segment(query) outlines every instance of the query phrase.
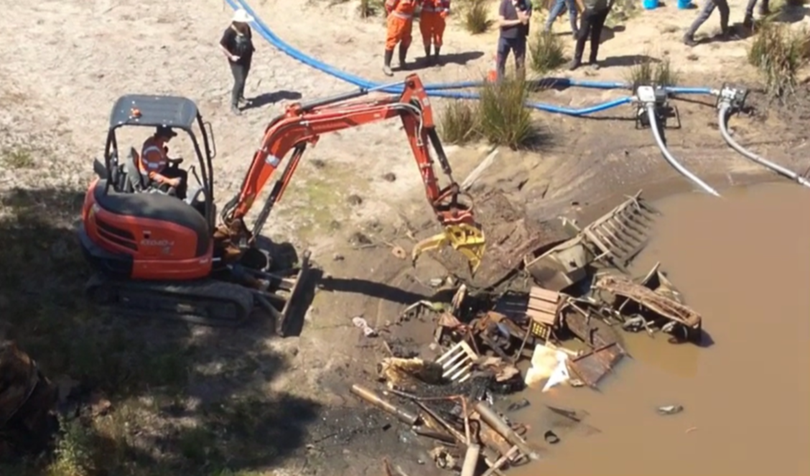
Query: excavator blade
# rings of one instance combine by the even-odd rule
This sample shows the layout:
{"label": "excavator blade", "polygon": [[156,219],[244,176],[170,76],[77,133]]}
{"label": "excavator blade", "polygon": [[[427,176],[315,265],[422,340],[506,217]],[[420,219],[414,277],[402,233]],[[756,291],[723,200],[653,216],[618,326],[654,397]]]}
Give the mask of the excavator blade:
{"label": "excavator blade", "polygon": [[486,242],[483,232],[479,228],[465,223],[446,226],[444,232],[423,240],[416,244],[412,251],[412,261],[415,264],[419,256],[426,251],[435,250],[449,244],[453,249],[459,252],[467,259],[471,274],[474,274],[477,269],[480,265],[484,254]]}

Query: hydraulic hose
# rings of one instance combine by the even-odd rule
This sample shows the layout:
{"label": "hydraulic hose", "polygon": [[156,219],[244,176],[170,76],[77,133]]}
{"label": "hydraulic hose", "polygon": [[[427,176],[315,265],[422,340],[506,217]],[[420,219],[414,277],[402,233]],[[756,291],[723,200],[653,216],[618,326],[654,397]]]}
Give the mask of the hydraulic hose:
{"label": "hydraulic hose", "polygon": [[677,159],[670,153],[665,144],[660,130],[658,120],[656,116],[656,107],[653,103],[646,107],[647,113],[654,138],[658,146],[664,157],[670,165],[683,175],[708,193],[717,197],[721,197],[719,193],[692,173],[677,161]]}
{"label": "hydraulic hose", "polygon": [[724,139],[727,144],[736,151],[747,158],[757,163],[806,187],[810,187],[810,182],[799,175],[752,152],[744,148],[732,138],[728,130],[728,120],[731,114],[731,107],[729,103],[724,103],[719,107],[718,118],[719,128]]}
{"label": "hydraulic hose", "polygon": [[[282,40],[269,29],[245,0],[225,0],[233,9],[244,8],[254,19],[254,25],[261,36],[277,49],[299,61],[318,70],[361,88],[374,89],[393,94],[401,93],[401,86],[392,86],[381,88],[379,84],[348,73],[326,64],[297,50]],[[526,103],[527,107],[547,112],[576,116],[583,116],[606,110],[632,101],[632,97],[624,97],[603,103],[578,109],[574,109],[541,103],[531,102]],[[425,85],[425,89],[430,96],[455,99],[480,99],[480,95],[475,93],[447,90],[480,87],[483,81],[468,81],[464,82]],[[550,78],[537,81],[543,85],[593,88],[602,89],[613,89],[630,88],[626,83],[616,82],[602,82],[561,78]],[[672,92],[680,94],[711,94],[711,90],[707,88],[669,88]]]}

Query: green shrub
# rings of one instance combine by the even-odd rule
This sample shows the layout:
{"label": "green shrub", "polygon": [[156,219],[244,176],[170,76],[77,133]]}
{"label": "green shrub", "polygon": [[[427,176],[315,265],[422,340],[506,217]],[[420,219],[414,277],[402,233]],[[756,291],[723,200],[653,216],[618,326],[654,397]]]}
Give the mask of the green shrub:
{"label": "green shrub", "polygon": [[538,131],[532,119],[530,110],[525,107],[525,102],[528,96],[527,84],[522,77],[512,78],[507,77],[498,82],[493,83],[487,82],[481,90],[480,105],[480,125],[481,135],[491,144],[507,146],[513,149],[524,148],[533,143],[538,136]]}
{"label": "green shrub", "polygon": [[748,61],[758,69],[764,81],[768,95],[773,99],[777,99],[783,102],[789,96],[793,94],[798,83],[798,71],[808,62],[807,47],[807,31],[796,32],[791,30],[789,26],[772,22],[763,22],[758,28],[754,39],[748,52]]}
{"label": "green shrub", "polygon": [[488,5],[487,0],[465,0],[463,8],[464,12],[463,23],[468,32],[472,34],[480,34],[486,32],[491,26],[493,22],[489,17]]}
{"label": "green shrub", "polygon": [[530,66],[532,70],[540,74],[544,74],[557,68],[565,63],[564,48],[561,39],[550,32],[545,32],[539,29],[533,41],[530,42],[529,46]]}
{"label": "green shrub", "polygon": [[463,144],[480,138],[480,109],[478,101],[468,100],[455,100],[448,103],[442,110],[438,126],[439,132],[445,142],[452,144]]}
{"label": "green shrub", "polygon": [[60,418],[61,433],[56,446],[54,462],[48,467],[47,476],[87,476],[93,473],[95,469],[94,460],[94,433],[77,419],[67,421]]}

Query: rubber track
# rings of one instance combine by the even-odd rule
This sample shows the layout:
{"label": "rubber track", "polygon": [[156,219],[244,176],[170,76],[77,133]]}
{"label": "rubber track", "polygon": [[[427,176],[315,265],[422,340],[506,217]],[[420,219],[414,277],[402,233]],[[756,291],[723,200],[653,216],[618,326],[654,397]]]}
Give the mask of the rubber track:
{"label": "rubber track", "polygon": [[[100,274],[93,277],[87,286],[87,292],[92,297],[96,297],[95,292],[105,286],[113,298],[101,301],[94,299],[101,306],[113,309],[124,314],[142,317],[157,317],[180,320],[195,324],[217,327],[237,327],[250,317],[254,307],[253,293],[248,289],[240,285],[211,279],[185,283],[154,281],[125,281],[109,279]],[[194,311],[186,312],[180,309],[174,311],[166,310],[167,307],[189,306],[195,310],[213,304],[220,306],[230,304],[232,308],[228,316],[223,315],[212,317],[207,313],[204,315]]]}

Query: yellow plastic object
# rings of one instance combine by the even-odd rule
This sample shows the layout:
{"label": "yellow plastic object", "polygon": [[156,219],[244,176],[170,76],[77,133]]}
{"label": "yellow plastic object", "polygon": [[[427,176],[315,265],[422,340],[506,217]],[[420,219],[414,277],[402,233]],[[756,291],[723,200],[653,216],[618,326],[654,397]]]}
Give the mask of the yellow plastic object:
{"label": "yellow plastic object", "polygon": [[467,260],[469,264],[471,274],[474,274],[480,264],[484,254],[486,242],[483,232],[477,227],[467,224],[446,225],[444,232],[421,241],[413,248],[412,255],[412,260],[415,265],[417,258],[424,252],[437,249],[445,245],[449,245],[455,250],[461,253]]}

